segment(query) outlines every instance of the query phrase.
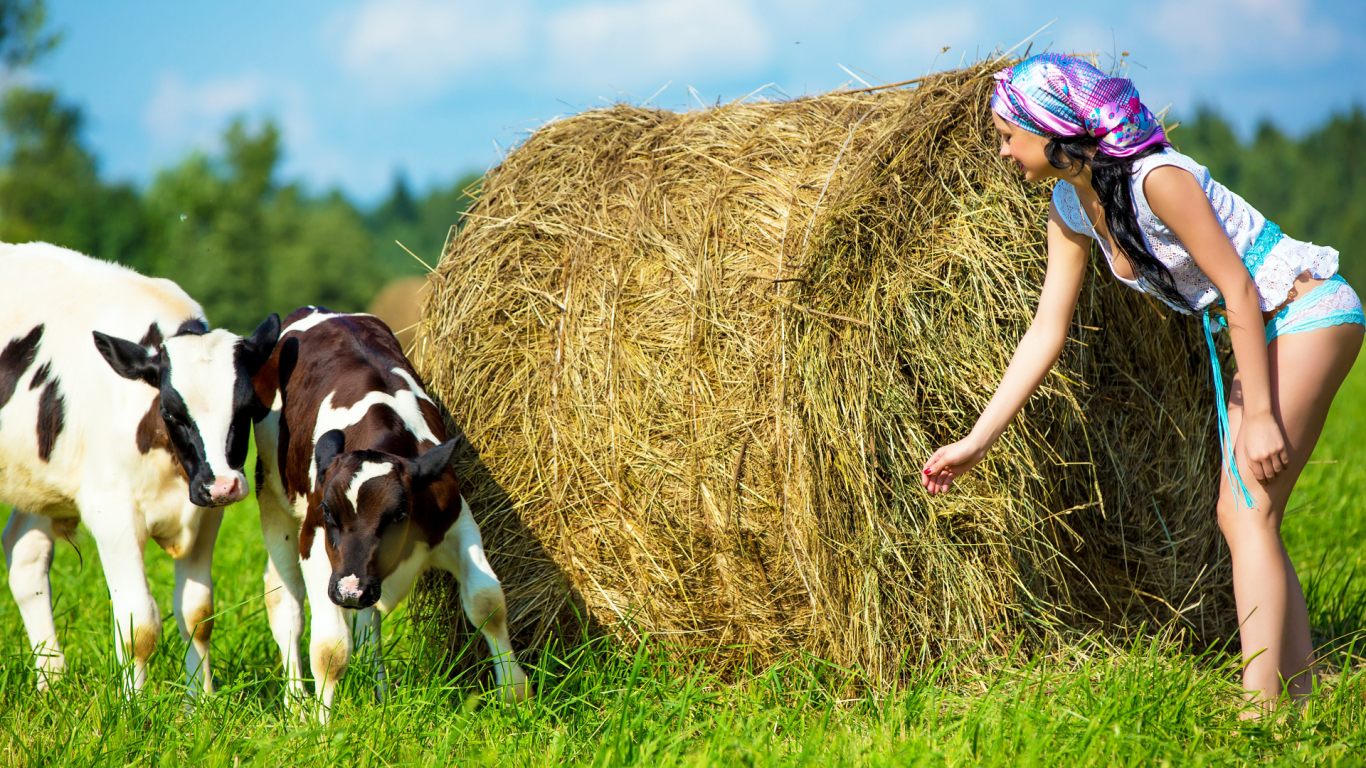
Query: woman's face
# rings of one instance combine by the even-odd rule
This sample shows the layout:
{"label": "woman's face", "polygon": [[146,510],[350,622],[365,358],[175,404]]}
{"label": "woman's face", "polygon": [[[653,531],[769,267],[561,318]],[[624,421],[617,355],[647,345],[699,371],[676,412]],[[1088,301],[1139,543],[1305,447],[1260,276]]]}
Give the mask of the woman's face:
{"label": "woman's face", "polygon": [[993,111],[992,116],[996,129],[1001,136],[1000,156],[1014,161],[1024,173],[1025,180],[1031,182],[1059,176],[1059,170],[1048,161],[1045,151],[1049,139],[1028,131],[1004,119]]}

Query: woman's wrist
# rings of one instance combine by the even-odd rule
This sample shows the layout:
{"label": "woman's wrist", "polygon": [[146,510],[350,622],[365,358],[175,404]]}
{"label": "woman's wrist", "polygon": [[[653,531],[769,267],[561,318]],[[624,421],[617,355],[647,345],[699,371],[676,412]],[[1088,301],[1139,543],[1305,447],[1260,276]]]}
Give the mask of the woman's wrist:
{"label": "woman's wrist", "polygon": [[975,428],[964,438],[964,442],[975,451],[978,456],[984,456],[989,450],[996,440],[997,435],[984,434]]}
{"label": "woman's wrist", "polygon": [[1229,331],[1240,371],[1243,377],[1243,420],[1272,418],[1271,396],[1269,382],[1269,363],[1267,356],[1261,310],[1255,287],[1249,283],[1242,295],[1227,297],[1229,313],[1228,319]]}

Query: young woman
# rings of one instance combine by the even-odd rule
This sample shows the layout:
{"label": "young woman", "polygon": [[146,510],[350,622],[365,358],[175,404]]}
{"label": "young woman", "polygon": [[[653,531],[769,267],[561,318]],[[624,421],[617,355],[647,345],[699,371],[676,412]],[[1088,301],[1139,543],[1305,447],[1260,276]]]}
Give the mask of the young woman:
{"label": "young woman", "polygon": [[[1028,182],[1057,179],[1047,225],[1048,267],[1035,316],[994,395],[967,437],[937,450],[923,468],[922,482],[931,494],[942,493],[979,462],[1030,397],[1061,353],[1085,272],[1090,240],[1095,238],[1116,279],[1204,322],[1215,376],[1224,464],[1217,507],[1218,521],[1230,549],[1244,664],[1244,684],[1250,700],[1266,707],[1285,691],[1299,697],[1311,691],[1314,657],[1303,591],[1278,533],[1287,500],[1320,435],[1332,400],[1355,360],[1366,329],[1360,299],[1337,273],[1338,251],[1292,240],[1238,196],[1212,179],[1205,168],[1169,147],[1161,125],[1142,104],[1130,80],[1108,77],[1084,61],[1058,54],[1034,56],[998,74],[991,109],[1002,140],[999,154],[1017,164]],[[1238,367],[1225,403],[1210,330],[1228,329]]]}

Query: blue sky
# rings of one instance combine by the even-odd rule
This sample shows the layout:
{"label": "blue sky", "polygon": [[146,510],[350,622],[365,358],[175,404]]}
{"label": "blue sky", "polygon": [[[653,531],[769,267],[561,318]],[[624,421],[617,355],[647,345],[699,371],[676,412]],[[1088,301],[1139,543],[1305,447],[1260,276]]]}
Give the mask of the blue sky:
{"label": "blue sky", "polygon": [[1333,111],[1366,101],[1366,3],[1361,0],[1155,0],[1121,3],[966,0],[930,3],[869,0],[492,0],[237,0],[227,3],[144,0],[49,0],[51,22],[66,34],[62,46],[29,75],[82,106],[88,117],[87,137],[108,176],[144,182],[195,148],[212,150],[232,115],[276,118],[285,134],[284,176],[320,190],[336,185],[362,203],[373,203],[386,192],[398,167],[420,188],[490,166],[535,127],[555,118],[624,98],[640,102],[668,84],[653,102],[676,110],[741,97],[767,84],[770,97],[821,92],[855,81],[839,64],[869,83],[905,80],[1013,45],[1056,18],[1035,40],[1035,50],[1130,52],[1130,73],[1148,106],[1186,110],[1202,100],[1221,108],[1244,132],[1266,117],[1295,132],[1316,125]]}

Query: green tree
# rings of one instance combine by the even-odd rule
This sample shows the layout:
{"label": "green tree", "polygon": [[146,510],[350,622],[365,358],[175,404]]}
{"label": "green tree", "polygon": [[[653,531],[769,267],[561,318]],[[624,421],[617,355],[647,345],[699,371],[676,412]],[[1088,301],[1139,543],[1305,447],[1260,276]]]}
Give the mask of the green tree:
{"label": "green tree", "polygon": [[370,257],[371,239],[358,212],[340,193],[334,192],[318,200],[307,200],[296,186],[282,189],[267,214],[267,228],[276,244],[268,260],[268,277],[270,306],[283,314],[310,303],[344,311],[362,311],[383,283],[383,273]]}
{"label": "green tree", "polygon": [[271,312],[285,314],[308,303],[345,311],[360,310],[379,287],[381,275],[369,258],[372,244],[356,210],[337,193],[313,201],[298,186],[276,184],[275,173],[280,157],[280,134],[270,122],[253,133],[238,119],[225,132],[222,158],[195,152],[178,166],[160,173],[146,195],[146,204],[155,234],[153,272],[176,281],[202,303],[212,323],[245,333]]}
{"label": "green tree", "polygon": [[[0,240],[9,242],[46,241],[111,260],[135,263],[144,246],[147,231],[136,191],[127,184],[106,185],[101,182],[95,158],[82,142],[83,115],[78,108],[62,102],[54,91],[11,86],[0,99]],[[0,0],[0,70],[5,74],[27,66],[57,45],[60,35],[46,31],[46,9],[42,0]]]}
{"label": "green tree", "polygon": [[8,69],[16,69],[30,65],[35,59],[55,47],[60,39],[60,34],[46,31],[46,8],[43,0],[0,0],[0,65]]}
{"label": "green tree", "polygon": [[[404,174],[397,173],[390,196],[366,218],[366,225],[374,235],[374,249],[372,258],[387,280],[403,276],[426,274],[426,268],[413,255],[432,267],[441,259],[443,248],[452,227],[457,225],[476,198],[482,176],[478,174],[465,174],[448,187],[436,186],[420,199],[414,199]],[[413,252],[410,256],[398,243]]]}
{"label": "green tree", "polygon": [[452,229],[462,223],[465,214],[477,199],[483,176],[477,173],[468,173],[458,178],[451,186],[434,188],[420,204],[420,221],[426,240],[421,243],[425,251],[419,255],[430,253],[435,255],[429,262],[433,267],[439,261]]}
{"label": "green tree", "polygon": [[414,200],[405,174],[400,171],[395,173],[393,185],[390,195],[368,218],[371,227],[377,231],[382,231],[389,228],[414,225],[420,220],[420,214],[417,204]]}
{"label": "green tree", "polygon": [[1295,209],[1295,223],[1305,232],[1305,238],[1341,249],[1346,277],[1356,285],[1366,287],[1366,251],[1361,244],[1366,241],[1366,113],[1359,106],[1349,113],[1336,115],[1321,128],[1310,133],[1300,142],[1300,161],[1296,189],[1300,192]]}
{"label": "green tree", "polygon": [[202,303],[212,323],[240,331],[259,322],[269,311],[265,301],[269,239],[265,230],[263,209],[272,190],[273,171],[278,158],[278,129],[267,123],[256,135],[250,134],[239,119],[231,125],[224,136],[225,156],[219,160],[196,152],[176,167],[159,173],[146,196],[147,209],[156,234],[152,259],[152,272],[173,280]]}
{"label": "green tree", "polygon": [[[478,177],[467,177],[449,189],[437,189],[419,200],[399,175],[391,198],[366,218],[337,191],[315,198],[297,184],[281,184],[275,179],[281,152],[280,133],[271,122],[252,132],[239,118],[225,129],[222,153],[193,152],[177,165],[159,173],[144,194],[128,184],[108,184],[101,180],[95,155],[82,142],[83,113],[51,91],[16,87],[5,91],[0,106],[0,241],[47,241],[174,280],[203,304],[212,322],[240,332],[249,330],[271,311],[286,313],[309,303],[346,311],[363,309],[387,277],[422,272],[422,267],[392,242],[400,239],[434,263],[451,225],[457,221],[471,198],[463,192]],[[57,44],[58,36],[44,32],[45,8],[42,0],[0,0],[0,68],[24,67]],[[376,248],[371,231],[382,231],[387,248]]]}
{"label": "green tree", "polygon": [[1259,125],[1250,143],[1242,141],[1223,118],[1209,108],[1197,109],[1195,117],[1172,133],[1178,148],[1207,166],[1215,178],[1239,194],[1292,237],[1338,248],[1340,252],[1340,270],[1355,286],[1366,286],[1366,253],[1359,245],[1366,236],[1366,113],[1359,107],[1347,113],[1334,115],[1322,126],[1295,140],[1267,121]]}
{"label": "green tree", "polygon": [[1171,134],[1178,148],[1194,157],[1207,167],[1214,178],[1232,189],[1241,189],[1242,160],[1246,151],[1230,123],[1211,107],[1207,105],[1201,105],[1196,108],[1194,119],[1180,124]]}
{"label": "green tree", "polygon": [[78,108],[61,103],[54,92],[12,87],[0,102],[0,201],[0,242],[46,241],[106,259],[140,266],[148,230],[136,191],[127,184],[106,185],[100,181],[96,159],[81,143],[82,115]]}

